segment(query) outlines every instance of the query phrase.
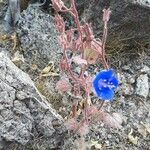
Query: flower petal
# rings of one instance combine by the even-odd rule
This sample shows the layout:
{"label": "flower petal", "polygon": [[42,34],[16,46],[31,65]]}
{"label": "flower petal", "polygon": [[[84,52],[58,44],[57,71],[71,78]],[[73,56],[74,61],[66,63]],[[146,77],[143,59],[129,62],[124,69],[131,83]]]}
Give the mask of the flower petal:
{"label": "flower petal", "polygon": [[100,90],[98,89],[102,87],[102,85],[98,83],[100,82],[98,81],[103,80],[109,80],[109,78],[112,78],[113,73],[112,69],[108,70],[104,70],[98,73],[93,81],[93,86],[95,90],[95,91]]}
{"label": "flower petal", "polygon": [[94,92],[97,96],[100,90],[99,83],[99,79],[97,78],[95,78],[93,82],[93,86]]}
{"label": "flower petal", "polygon": [[114,96],[114,91],[107,87],[108,88],[102,88],[102,90],[100,90],[97,92],[97,96],[103,100],[105,101],[106,100],[112,100]]}
{"label": "flower petal", "polygon": [[113,73],[113,70],[111,69],[107,70],[104,70],[98,73],[93,81],[93,86],[94,92],[100,99],[105,101],[106,100],[112,100],[114,96],[114,90],[117,88],[118,84],[119,84],[117,79]]}
{"label": "flower petal", "polygon": [[114,90],[115,90],[119,84],[119,83],[116,77],[114,76],[110,78],[109,82],[111,82],[113,87],[114,88],[110,88]]}
{"label": "flower petal", "polygon": [[111,69],[109,70],[104,70],[100,72],[97,74],[95,79],[97,80],[102,79],[107,79],[111,78],[113,74],[113,70]]}

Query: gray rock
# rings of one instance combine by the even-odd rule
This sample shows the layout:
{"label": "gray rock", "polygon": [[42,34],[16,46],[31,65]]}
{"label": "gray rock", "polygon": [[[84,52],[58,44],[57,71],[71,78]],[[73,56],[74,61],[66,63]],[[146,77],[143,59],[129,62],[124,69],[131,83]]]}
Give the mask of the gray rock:
{"label": "gray rock", "polygon": [[128,83],[132,84],[135,83],[135,78],[132,76],[131,75],[128,79]]}
{"label": "gray rock", "polygon": [[[56,81],[57,83],[56,78],[51,77],[47,77],[41,80],[40,79],[41,72],[45,67],[49,65],[49,62],[53,62],[56,69],[58,69],[59,59],[60,59],[61,49],[59,46],[57,38],[57,33],[54,24],[53,17],[49,15],[50,14],[44,12],[38,7],[37,7],[30,5],[27,9],[23,11],[16,27],[17,36],[19,41],[15,50],[16,52],[17,53],[12,52],[13,43],[12,41],[2,42],[2,44],[0,40],[0,51],[7,51],[9,56],[12,60],[20,69],[29,74],[31,78],[35,83],[40,92],[47,98],[50,103],[54,103],[59,100],[60,96],[56,92],[55,87]],[[21,93],[17,93],[16,97],[22,97],[25,96]],[[52,105],[56,108],[60,108],[57,106],[54,104]],[[0,27],[0,32],[2,32],[3,27]],[[58,100],[54,100],[54,98],[56,99]]]}
{"label": "gray rock", "polygon": [[[4,143],[5,149],[10,149],[6,146],[10,145],[6,142],[19,143],[22,145],[25,145],[37,136],[41,134],[45,139],[49,137],[49,142],[51,146],[56,146],[58,141],[56,131],[60,125],[64,122],[61,116],[57,114],[57,113],[45,99],[37,90],[29,76],[25,73],[16,67],[4,53],[0,53],[0,109],[0,148]],[[54,127],[53,122],[57,122],[57,127]],[[62,134],[64,129],[61,129]],[[50,142],[53,141],[53,144]]]}
{"label": "gray rock", "polygon": [[37,65],[38,69],[42,69],[51,61],[56,63],[54,64],[58,64],[58,58],[59,60],[61,50],[58,43],[57,36],[58,35],[55,28],[54,23],[53,17],[46,13],[45,13],[37,7],[30,5],[29,6],[26,10],[21,13],[21,17],[18,23],[17,29],[17,33],[20,41],[21,47],[25,61],[28,65],[26,65],[26,70],[25,70],[25,66],[21,68],[25,71],[30,70],[32,65]]}
{"label": "gray rock", "polygon": [[[42,70],[51,63],[53,63],[55,68],[56,68],[56,73],[58,70],[58,66],[60,58],[61,50],[58,43],[57,36],[58,35],[55,28],[54,24],[53,17],[49,15],[50,14],[44,12],[38,7],[37,7],[30,5],[27,9],[22,12],[18,23],[16,27],[16,29],[18,40],[17,46],[14,53],[14,51],[12,51],[13,42],[12,41],[2,42],[2,44],[0,40],[0,51],[7,51],[9,56],[14,63],[22,70],[30,75],[31,79],[36,82],[35,83],[40,92],[48,99],[50,103],[53,102],[55,103],[53,97],[54,97],[59,100],[59,96],[55,89],[56,80],[57,79],[49,76],[41,79],[40,75]],[[21,93],[16,95],[19,97],[24,95],[21,94]],[[0,27],[0,32],[2,31],[3,27]]]}
{"label": "gray rock", "polygon": [[10,26],[14,27],[18,20],[20,16],[20,1],[18,0],[8,0],[8,4],[9,4],[4,20],[6,21],[6,24],[5,24],[8,31],[10,28]]}
{"label": "gray rock", "polygon": [[141,74],[137,79],[136,83],[137,81],[136,86],[136,92],[135,90],[136,94],[137,94],[144,97],[144,98],[148,98],[147,97],[149,93],[149,89],[148,76],[147,74]]}
{"label": "gray rock", "polygon": [[[59,59],[61,54],[61,48],[60,48],[58,43],[57,36],[58,35],[55,28],[54,23],[53,17],[49,14],[44,12],[40,8],[35,6],[29,5],[27,9],[23,11],[20,15],[20,17],[15,29],[16,29],[17,37],[17,45],[14,51],[12,49],[14,45],[13,41],[9,39],[11,34],[6,34],[9,38],[6,40],[0,40],[0,52],[3,51],[7,52],[14,62],[20,69],[29,74],[32,79],[34,79],[39,75],[41,70],[47,66],[49,62],[54,62],[55,66],[59,63]],[[2,35],[6,35],[5,29],[4,16],[0,16],[0,36]],[[4,9],[3,11],[4,15],[6,13],[6,9]]]}
{"label": "gray rock", "polygon": [[150,0],[130,0],[132,3],[141,5],[146,7],[150,7]]}
{"label": "gray rock", "polygon": [[85,21],[92,22],[93,27],[95,32],[98,36],[102,35],[103,22],[102,21],[102,10],[105,8],[111,7],[110,8],[112,12],[110,20],[108,25],[109,27],[108,40],[107,44],[113,47],[113,41],[117,41],[118,42],[117,47],[119,46],[119,43],[129,42],[127,43],[132,45],[134,43],[134,39],[141,43],[144,41],[146,41],[150,38],[149,36],[150,30],[149,26],[150,22],[150,18],[149,13],[150,15],[150,9],[149,0],[98,0],[86,0],[82,3],[81,4],[81,0],[78,0],[78,5],[81,15],[82,20]]}

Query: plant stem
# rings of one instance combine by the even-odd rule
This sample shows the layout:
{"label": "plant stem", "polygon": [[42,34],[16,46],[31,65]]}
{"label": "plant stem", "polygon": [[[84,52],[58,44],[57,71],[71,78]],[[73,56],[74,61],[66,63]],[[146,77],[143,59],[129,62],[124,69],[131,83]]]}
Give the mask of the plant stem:
{"label": "plant stem", "polygon": [[105,101],[102,101],[98,109],[98,112],[103,106]]}
{"label": "plant stem", "polygon": [[106,55],[105,52],[105,48],[107,36],[108,29],[107,25],[107,21],[104,21],[103,35],[102,42],[102,60],[104,64],[104,66],[107,70],[109,67],[106,60],[105,55]]}

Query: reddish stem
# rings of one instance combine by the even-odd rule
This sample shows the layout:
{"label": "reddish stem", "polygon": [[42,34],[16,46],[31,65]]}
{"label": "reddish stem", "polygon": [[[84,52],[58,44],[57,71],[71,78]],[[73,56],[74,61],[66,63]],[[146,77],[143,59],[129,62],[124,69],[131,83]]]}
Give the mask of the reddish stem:
{"label": "reddish stem", "polygon": [[102,101],[101,104],[98,109],[99,111],[103,106],[105,101]]}
{"label": "reddish stem", "polygon": [[105,52],[105,48],[107,36],[108,29],[107,25],[107,21],[104,21],[103,35],[102,42],[102,60],[104,64],[104,67],[107,69],[109,69],[109,67],[106,60],[105,56],[106,56]]}

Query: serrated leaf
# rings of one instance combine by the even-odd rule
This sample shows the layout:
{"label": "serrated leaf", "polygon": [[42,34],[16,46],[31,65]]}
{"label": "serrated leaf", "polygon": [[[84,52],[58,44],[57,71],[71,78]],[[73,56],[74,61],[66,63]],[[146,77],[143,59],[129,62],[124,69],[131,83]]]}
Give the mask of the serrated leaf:
{"label": "serrated leaf", "polygon": [[136,135],[135,137],[132,135],[133,131],[132,127],[131,130],[129,134],[128,133],[128,138],[130,142],[136,145],[137,145],[138,141],[138,137]]}
{"label": "serrated leaf", "polygon": [[86,48],[84,51],[84,59],[86,59],[86,61],[90,64],[95,64],[96,61],[98,57],[98,53],[95,51],[89,48]]}
{"label": "serrated leaf", "polygon": [[65,92],[71,89],[71,83],[70,85],[69,80],[65,79],[63,79],[59,80],[56,84],[56,90],[60,91],[61,92]]}
{"label": "serrated leaf", "polygon": [[84,59],[83,59],[79,56],[74,56],[72,59],[73,63],[74,61],[75,63],[81,65],[79,64],[83,64],[87,65],[87,61]]}

